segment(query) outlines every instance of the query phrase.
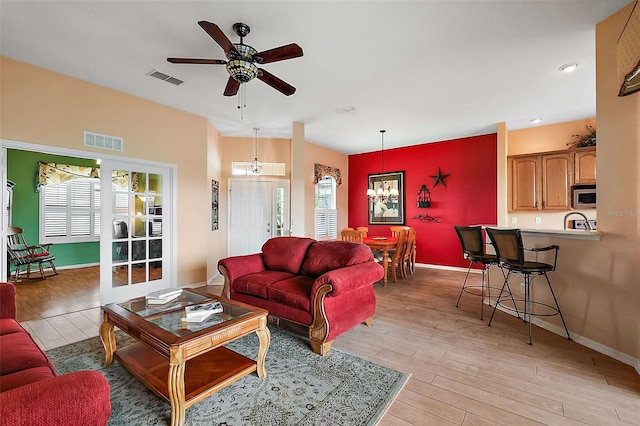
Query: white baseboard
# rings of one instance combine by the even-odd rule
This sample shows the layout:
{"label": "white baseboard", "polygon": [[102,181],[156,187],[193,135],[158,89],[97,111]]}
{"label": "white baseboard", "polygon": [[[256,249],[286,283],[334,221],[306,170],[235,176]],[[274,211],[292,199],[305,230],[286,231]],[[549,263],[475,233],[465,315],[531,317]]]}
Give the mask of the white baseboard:
{"label": "white baseboard", "polygon": [[[572,340],[579,344],[594,350],[635,368],[635,369],[640,376],[640,360],[595,341],[578,334],[570,330],[569,332]],[[535,317],[532,317],[532,324],[533,324],[561,336],[566,337],[566,334],[564,328],[547,322]],[[497,309],[515,317],[516,316],[515,312],[502,308],[500,305]]]}
{"label": "white baseboard", "polygon": [[[640,359],[638,359],[609,347],[598,342],[577,334],[569,330],[572,340],[577,343],[601,353],[633,367],[640,376]],[[564,328],[555,325],[544,321],[533,316],[531,323],[561,336],[565,336],[565,332]],[[448,266],[425,264],[416,263],[416,267],[421,267],[435,269],[466,272],[467,268],[454,267]],[[514,312],[498,307],[498,309],[513,316],[516,316]],[[480,269],[472,269],[470,273],[481,273]]]}
{"label": "white baseboard", "polygon": [[77,269],[89,267],[98,266],[101,264],[99,263],[100,262],[96,263],[78,264],[62,266],[57,266],[56,264],[56,269],[60,270],[71,269]]}

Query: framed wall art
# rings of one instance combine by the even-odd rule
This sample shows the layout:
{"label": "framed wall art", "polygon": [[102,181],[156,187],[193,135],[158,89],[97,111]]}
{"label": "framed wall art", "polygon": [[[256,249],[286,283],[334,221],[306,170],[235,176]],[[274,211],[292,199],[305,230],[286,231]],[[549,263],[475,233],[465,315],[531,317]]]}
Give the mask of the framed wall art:
{"label": "framed wall art", "polygon": [[211,192],[212,208],[211,215],[212,231],[218,230],[219,226],[219,211],[218,207],[219,199],[219,182],[215,180],[211,180]]}
{"label": "framed wall art", "polygon": [[376,195],[367,197],[368,207],[368,224],[373,225],[385,224],[394,225],[403,225],[405,221],[404,171],[377,174],[368,175],[369,189],[373,189]]}

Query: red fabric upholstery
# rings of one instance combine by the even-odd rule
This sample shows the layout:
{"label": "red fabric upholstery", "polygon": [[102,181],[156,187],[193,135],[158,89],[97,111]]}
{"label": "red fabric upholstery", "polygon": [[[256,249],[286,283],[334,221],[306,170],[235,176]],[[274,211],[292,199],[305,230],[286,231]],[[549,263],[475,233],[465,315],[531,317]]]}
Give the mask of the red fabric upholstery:
{"label": "red fabric upholstery", "polygon": [[0,392],[6,391],[35,382],[56,376],[55,372],[48,366],[40,366],[18,371],[8,374],[0,376]]}
{"label": "red fabric upholstery", "polygon": [[241,276],[236,279],[233,284],[234,292],[248,294],[261,297],[267,299],[267,289],[271,284],[294,277],[294,274],[287,272],[266,270],[264,271]]}
{"label": "red fabric upholstery", "polygon": [[[37,367],[50,365],[49,361],[44,354],[31,338],[27,332],[13,333],[0,336],[0,348],[3,348],[0,352],[0,375],[4,375],[19,371]],[[6,389],[0,389],[1,391]]]}
{"label": "red fabric upholstery", "polygon": [[224,295],[228,295],[233,299],[268,310],[270,316],[309,326],[309,337],[316,352],[326,354],[331,340],[360,323],[372,317],[376,308],[376,302],[373,284],[383,277],[383,268],[375,261],[369,248],[361,244],[341,241],[317,242],[308,238],[286,237],[278,237],[268,240],[263,246],[263,252],[259,254],[232,257],[219,261],[219,268],[225,277]]}
{"label": "red fabric upholstery", "polygon": [[7,318],[16,319],[16,309],[15,300],[16,294],[14,285],[10,283],[0,283],[0,318]]}
{"label": "red fabric upholstery", "polygon": [[233,299],[242,302],[268,310],[269,314],[305,325],[311,325],[313,320],[312,314],[308,311],[303,310],[279,303],[244,294],[236,294]]}
{"label": "red fabric upholstery", "polygon": [[0,393],[0,426],[73,426],[77,425],[88,426],[103,426],[107,424],[111,411],[109,383],[99,372],[86,370],[70,373],[55,377],[42,380],[4,392]]}
{"label": "red fabric upholstery", "polygon": [[358,243],[343,241],[324,241],[313,244],[308,250],[302,268],[302,273],[314,276],[319,276],[329,271],[373,260],[372,252],[366,245]]}
{"label": "red fabric upholstery", "polygon": [[300,270],[307,251],[311,245],[316,241],[310,238],[292,237],[276,237],[268,240],[262,247],[262,256],[266,267],[271,270],[284,271],[294,274],[298,274]]}
{"label": "red fabric upholstery", "polygon": [[51,362],[28,334],[15,319],[15,289],[11,283],[0,283],[0,426],[28,426],[75,425],[104,426],[107,422],[111,412],[109,384],[103,375],[94,371],[81,371],[57,376]]}
{"label": "red fabric upholstery", "polygon": [[311,312],[311,306],[310,302],[311,296],[310,292],[315,279],[304,276],[296,276],[296,277],[277,282],[268,287],[268,299],[274,302],[279,303],[309,312]]}
{"label": "red fabric upholstery", "polygon": [[0,318],[0,336],[7,334],[24,332],[24,329],[20,326],[18,322],[13,319],[7,318]]}

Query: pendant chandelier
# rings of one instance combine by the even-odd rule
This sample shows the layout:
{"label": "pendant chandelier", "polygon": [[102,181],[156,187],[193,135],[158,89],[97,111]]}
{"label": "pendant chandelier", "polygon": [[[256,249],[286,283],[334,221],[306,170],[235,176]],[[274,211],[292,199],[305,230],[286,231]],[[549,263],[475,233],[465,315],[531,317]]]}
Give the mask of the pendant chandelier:
{"label": "pendant chandelier", "polygon": [[383,177],[380,187],[376,190],[373,188],[369,188],[367,191],[367,195],[373,203],[392,201],[398,198],[399,193],[397,188],[391,188],[384,179],[384,134],[387,130],[380,130],[381,136],[381,174]]}
{"label": "pendant chandelier", "polygon": [[262,168],[262,166],[258,160],[257,148],[258,144],[258,132],[259,128],[255,127],[257,128],[253,128],[253,129],[255,133],[255,154],[254,161],[251,162],[251,171],[255,174],[260,174],[260,172]]}

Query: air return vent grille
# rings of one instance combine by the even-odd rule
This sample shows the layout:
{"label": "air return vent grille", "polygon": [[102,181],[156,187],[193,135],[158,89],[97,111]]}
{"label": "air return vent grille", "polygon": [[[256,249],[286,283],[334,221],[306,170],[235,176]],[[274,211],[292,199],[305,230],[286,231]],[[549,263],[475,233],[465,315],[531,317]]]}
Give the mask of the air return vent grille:
{"label": "air return vent grille", "polygon": [[178,85],[182,84],[184,81],[181,80],[161,72],[154,69],[148,75],[159,79],[168,82],[177,86]]}
{"label": "air return vent grille", "polygon": [[84,131],[84,145],[99,148],[118,151],[123,151],[123,139],[118,137],[110,136]]}

